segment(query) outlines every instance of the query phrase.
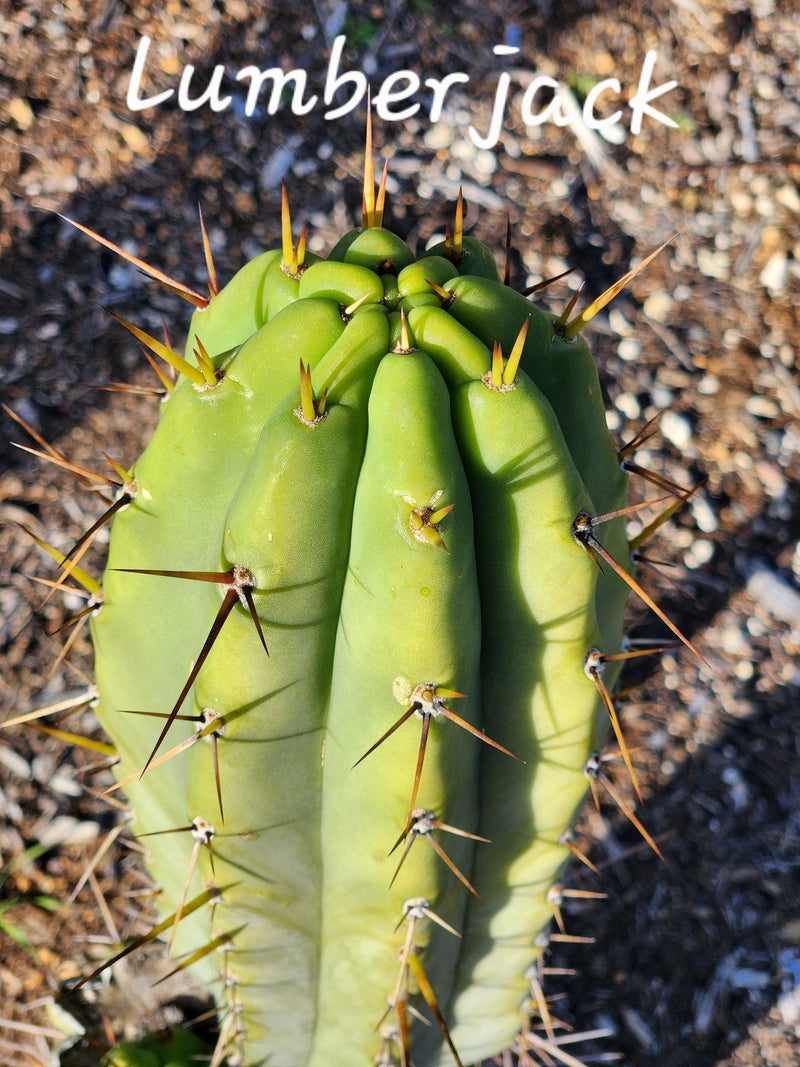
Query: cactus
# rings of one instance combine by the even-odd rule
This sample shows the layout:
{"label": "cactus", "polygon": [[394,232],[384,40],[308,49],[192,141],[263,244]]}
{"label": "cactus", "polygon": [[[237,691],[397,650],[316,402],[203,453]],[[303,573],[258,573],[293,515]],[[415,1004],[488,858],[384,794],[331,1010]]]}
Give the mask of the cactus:
{"label": "cactus", "polygon": [[149,1035],[138,1041],[115,1046],[104,1058],[102,1067],[184,1067],[193,1062],[202,1062],[200,1058],[207,1053],[207,1048],[200,1039],[187,1030],[178,1029]]}
{"label": "cactus", "polygon": [[[284,193],[283,248],[263,253],[220,288],[209,250],[209,298],[135,261],[195,306],[184,358],[131,323],[121,322],[178,373],[178,382],[160,370],[166,393],[159,428],[131,471],[114,462],[116,495],[102,519],[66,555],[38,541],[87,592],[96,661],[96,711],[117,756],[117,786],[125,789],[159,894],[160,922],[139,944],[162,935],[182,967],[214,985],[221,1031],[211,1064],[325,1065],[467,1063],[495,1055],[515,1042],[532,989],[550,1046],[552,1025],[535,963],[553,915],[561,925],[561,869],[577,848],[568,831],[588,786],[605,785],[654,850],[658,847],[605,774],[599,752],[610,726],[635,788],[639,789],[611,695],[623,651],[623,610],[636,579],[623,519],[629,511],[626,463],[639,438],[618,453],[607,431],[596,369],[580,330],[636,271],[579,314],[546,315],[499,277],[491,251],[464,233],[462,200],[447,239],[418,257],[382,224],[386,174],[375,192],[369,133],[362,224],[319,260],[294,241]],[[109,563],[100,584],[79,567],[94,531],[112,521]],[[685,490],[653,478],[674,500],[655,524],[687,499]],[[44,457],[90,478],[51,448]],[[647,600],[678,639],[691,644],[651,600]]]}

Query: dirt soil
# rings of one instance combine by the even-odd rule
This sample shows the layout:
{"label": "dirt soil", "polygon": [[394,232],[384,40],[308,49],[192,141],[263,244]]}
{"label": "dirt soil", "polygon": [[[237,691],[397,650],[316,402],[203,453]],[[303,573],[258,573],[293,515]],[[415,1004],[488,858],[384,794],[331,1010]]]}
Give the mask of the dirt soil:
{"label": "dirt soil", "polygon": [[[158,382],[109,309],[158,334],[165,319],[177,347],[191,309],[58,218],[62,211],[201,290],[206,276],[195,205],[203,204],[219,273],[224,280],[253,252],[278,243],[280,180],[287,180],[296,224],[308,222],[312,251],[326,248],[359,217],[364,109],[326,122],[321,105],[301,117],[262,105],[248,118],[236,70],[249,64],[306,69],[311,87],[320,87],[333,37],[347,34],[343,64],[369,73],[373,88],[401,67],[428,77],[467,71],[439,122],[430,122],[426,107],[408,121],[378,124],[375,139],[390,159],[389,218],[414,247],[443,230],[462,182],[471,230],[502,253],[508,211],[513,238],[512,283],[521,288],[571,267],[575,273],[545,290],[543,305],[560,310],[583,279],[594,296],[667,238],[673,242],[587,330],[608,396],[610,427],[624,441],[660,410],[659,433],[636,454],[639,462],[687,485],[705,478],[703,490],[648,546],[647,555],[673,566],[643,569],[645,586],[702,652],[672,651],[626,675],[621,714],[646,795],[638,814],[664,853],[659,861],[607,794],[582,820],[578,843],[601,873],[575,863],[569,884],[608,896],[566,905],[567,932],[595,939],[592,944],[552,943],[549,979],[553,1011],[577,1039],[562,1050],[588,1064],[623,1062],[634,1067],[789,1067],[800,1063],[800,523],[800,401],[796,348],[800,283],[800,13],[796,4],[765,0],[527,3],[463,0],[446,14],[430,0],[246,4],[243,0],[127,4],[117,0],[10,1],[0,5],[0,394],[5,402],[76,463],[101,471],[104,452],[132,464],[156,422]],[[3,733],[0,760],[0,1057],[8,1067],[47,1063],[56,1032],[45,999],[109,952],[109,943],[147,929],[146,888],[118,808],[97,797],[110,778],[102,753],[68,747],[54,737],[19,726]],[[51,596],[33,577],[54,578],[55,569],[18,524],[61,547],[72,543],[104,509],[73,477],[9,445],[29,440],[5,414],[0,429],[0,713],[5,719],[82,691],[92,668],[86,630],[48,636],[84,604],[74,596]],[[653,103],[678,121],[674,130],[649,119],[633,134],[629,107],[613,130],[581,137],[550,122],[526,129],[520,117],[520,96],[535,72],[555,76],[579,102],[598,79],[616,77],[630,102],[647,50],[657,51],[654,85],[674,77],[679,85]],[[89,1066],[112,1040],[203,1008],[181,1001],[167,1008],[132,964],[68,1007],[89,1029],[64,1062]],[[174,88],[185,64],[196,64],[198,93],[216,64],[224,64],[228,110],[181,110],[173,101],[136,113],[124,105],[136,45],[145,33],[152,41],[143,92]],[[470,122],[485,133],[500,72],[511,74],[509,107],[497,146],[478,150],[466,132]],[[632,604],[630,633],[657,639],[667,632],[654,616]],[[100,574],[106,535],[102,531],[87,558],[87,570]],[[64,728],[91,734],[92,716],[83,710]],[[522,48],[513,58],[492,55],[502,42]],[[143,392],[110,392],[115,381],[136,384]],[[77,635],[55,671],[63,641]],[[635,478],[639,498],[655,490]],[[631,788],[608,766],[625,797]]]}

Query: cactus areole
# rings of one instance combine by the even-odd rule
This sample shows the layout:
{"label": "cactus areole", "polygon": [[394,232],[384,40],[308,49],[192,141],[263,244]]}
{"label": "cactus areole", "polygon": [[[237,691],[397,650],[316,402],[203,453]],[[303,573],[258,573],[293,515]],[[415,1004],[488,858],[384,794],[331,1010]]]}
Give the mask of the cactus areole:
{"label": "cactus areole", "polygon": [[167,388],[158,431],[127,477],[113,523],[102,601],[92,618],[100,718],[119,755],[118,780],[128,795],[159,897],[162,932],[178,962],[214,989],[222,1028],[214,1063],[300,1067],[473,1063],[512,1046],[530,1008],[531,970],[559,897],[558,878],[573,846],[568,832],[614,714],[606,698],[621,645],[630,555],[622,521],[628,483],[607,430],[596,369],[575,320],[543,313],[499,278],[491,251],[462,232],[463,206],[447,239],[418,257],[382,223],[383,193],[367,167],[363,223],[321,260],[294,244],[287,211],[282,249],[259,255],[221,289],[211,268],[210,297],[173,285],[196,303],[184,359],[134,326],[135,332],[182,372]]}

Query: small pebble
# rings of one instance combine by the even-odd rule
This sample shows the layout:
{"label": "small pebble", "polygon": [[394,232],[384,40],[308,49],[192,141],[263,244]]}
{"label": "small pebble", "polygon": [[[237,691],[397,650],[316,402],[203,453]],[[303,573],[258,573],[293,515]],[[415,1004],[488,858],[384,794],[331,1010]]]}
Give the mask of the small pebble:
{"label": "small pebble", "polygon": [[776,202],[795,213],[800,214],[800,195],[798,192],[797,187],[791,184],[785,184],[776,190],[774,195]]}
{"label": "small pebble", "polygon": [[739,769],[733,765],[729,765],[722,770],[722,779],[728,787],[731,801],[736,812],[742,812],[748,808],[750,796],[750,791]]}
{"label": "small pebble", "polygon": [[707,500],[700,498],[693,498],[691,504],[691,508],[693,516],[698,527],[703,533],[714,533],[718,528],[718,522],[717,517]]}
{"label": "small pebble", "polygon": [[[24,817],[22,807],[18,802],[3,795],[3,800],[1,805],[3,814],[12,827],[21,825]],[[13,843],[9,846],[4,840],[3,845],[9,852],[17,853],[22,851],[23,843],[16,830],[17,829],[11,829],[8,834],[13,834],[14,838]]]}
{"label": "small pebble", "polygon": [[795,628],[800,629],[800,592],[787,582],[779,575],[766,567],[757,565],[747,581],[747,591],[753,600],[765,607],[773,616],[790,624]]}
{"label": "small pebble", "polygon": [[53,770],[53,761],[51,757],[47,755],[36,755],[31,762],[31,774],[34,779],[41,783],[48,783]]}
{"label": "small pebble", "polygon": [[769,973],[752,968],[744,967],[736,969],[731,976],[731,986],[735,989],[764,989],[768,988],[772,981],[772,977]]}
{"label": "small pebble", "polygon": [[625,338],[619,342],[617,350],[620,357],[627,362],[633,362],[639,359],[641,352],[641,342],[632,338]]}
{"label": "small pebble", "polygon": [[713,251],[709,248],[701,247],[697,251],[697,265],[701,274],[718,280],[727,281],[730,276],[730,257],[727,252],[719,251]]}
{"label": "small pebble", "polygon": [[666,410],[672,404],[673,398],[673,392],[669,389],[657,383],[652,386],[651,393],[652,405],[659,410]]}
{"label": "small pebble", "polygon": [[626,1027],[642,1049],[654,1051],[658,1046],[658,1042],[653,1032],[643,1016],[630,1006],[622,1004],[620,1011]]}
{"label": "small pebble", "polygon": [[738,626],[732,625],[725,627],[720,636],[720,644],[723,651],[730,655],[735,656],[750,655],[750,648]]}
{"label": "small pebble", "polygon": [[608,320],[611,331],[622,338],[627,338],[633,331],[632,325],[618,308],[611,307],[608,313]]}
{"label": "small pebble", "polygon": [[150,146],[148,137],[138,126],[129,123],[122,126],[122,137],[129,148],[137,155],[143,156],[148,154]]}
{"label": "small pebble", "polygon": [[759,276],[759,282],[773,296],[782,294],[786,289],[789,272],[789,259],[784,251],[775,251],[768,259]]}
{"label": "small pebble", "polygon": [[649,295],[644,302],[643,308],[645,315],[654,320],[665,324],[669,321],[674,301],[670,293],[665,290],[657,290]]}
{"label": "small pebble", "polygon": [[698,538],[684,555],[684,562],[687,567],[691,569],[697,569],[708,564],[713,557],[715,549],[713,542]]}
{"label": "small pebble", "polygon": [[67,844],[88,844],[96,840],[99,835],[100,829],[98,823],[90,820],[80,820],[64,815],[55,817],[40,833],[39,839],[42,844],[49,846]]}
{"label": "small pebble", "polygon": [[780,995],[777,1001],[777,1008],[785,1024],[789,1026],[796,1027],[800,1026],[800,987],[796,987],[788,992]]}
{"label": "small pebble", "polygon": [[7,769],[20,778],[27,780],[31,779],[31,769],[27,761],[20,755],[8,747],[5,744],[0,747],[0,761]]}
{"label": "small pebble", "polygon": [[745,217],[752,211],[753,205],[753,201],[751,196],[740,190],[731,193],[730,198],[731,205],[738,216]]}
{"label": "small pebble", "polygon": [[81,795],[83,791],[82,786],[78,783],[74,777],[61,773],[55,773],[50,778],[48,782],[49,788],[62,795],[76,797]]}
{"label": "small pebble", "polygon": [[262,170],[259,179],[260,187],[264,190],[278,187],[290,170],[296,158],[299,138],[288,138],[284,145],[272,154],[269,160]]}
{"label": "small pebble", "polygon": [[475,169],[482,178],[491,176],[497,168],[497,157],[493,152],[482,149],[477,152],[474,162]]}
{"label": "small pebble", "polygon": [[34,122],[34,113],[29,103],[25,98],[17,97],[12,99],[7,103],[8,114],[21,130],[28,130]]}
{"label": "small pebble", "polygon": [[133,287],[135,281],[140,277],[131,265],[121,262],[114,262],[110,267],[108,271],[108,279],[110,286],[118,291],[125,291]]}
{"label": "small pebble", "polygon": [[615,401],[615,406],[630,420],[634,420],[640,417],[641,411],[640,405],[636,397],[631,392],[626,392],[619,395]]}
{"label": "small pebble", "polygon": [[751,680],[755,673],[755,669],[753,663],[748,660],[741,660],[735,665],[734,673],[739,680],[746,681]]}
{"label": "small pebble", "polygon": [[686,450],[692,442],[692,426],[690,421],[684,416],[676,412],[668,410],[664,412],[660,424],[662,436],[680,450]]}
{"label": "small pebble", "polygon": [[598,132],[601,137],[610,144],[619,145],[624,144],[627,136],[627,129],[622,123],[616,123],[615,124],[601,128]]}
{"label": "small pebble", "polygon": [[715,395],[719,390],[720,386],[720,382],[717,377],[710,375],[705,375],[697,384],[697,391],[703,395]]}

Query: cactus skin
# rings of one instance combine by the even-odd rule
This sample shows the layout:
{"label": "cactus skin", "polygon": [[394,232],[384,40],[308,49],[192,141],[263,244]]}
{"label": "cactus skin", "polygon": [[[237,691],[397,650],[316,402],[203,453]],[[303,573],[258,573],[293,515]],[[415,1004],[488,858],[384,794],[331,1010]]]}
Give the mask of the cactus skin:
{"label": "cactus skin", "polygon": [[[516,1039],[536,937],[553,916],[548,892],[571,853],[560,841],[586,791],[584,765],[605,736],[609,716],[584,664],[589,649],[619,650],[628,588],[611,569],[601,571],[571,531],[577,513],[599,515],[625,507],[628,486],[606,428],[596,369],[582,338],[568,339],[557,320],[499,281],[491,251],[470,237],[431,249],[418,261],[405,243],[371,219],[339,242],[328,259],[291,265],[285,247],[252,260],[192,318],[185,358],[201,343],[217,370],[213,387],[182,380],[165,402],[160,426],[135,467],[136,497],[114,517],[102,607],[92,619],[101,722],[114,743],[137,834],[163,831],[201,820],[213,827],[210,850],[188,833],[143,838],[164,918],[181,911],[210,884],[222,888],[221,899],[186,912],[177,926],[174,953],[197,954],[192,973],[216,987],[228,1064],[324,1067],[400,1062],[405,1025],[417,1067],[439,1067],[454,1060],[438,1026],[421,1026],[405,1010],[406,999],[429,1015],[414,978],[421,963],[462,1061],[493,1057]],[[196,670],[199,653],[232,586],[151,572],[228,572],[246,567],[258,629],[242,593]],[[411,806],[482,840],[436,832],[460,879],[425,840],[408,837]],[[413,920],[414,975],[397,955],[405,943],[404,902],[419,897],[461,937],[423,917]],[[498,388],[489,375],[494,341],[508,356],[525,322],[528,330],[514,382]],[[629,571],[629,554],[621,518],[597,528],[597,537]],[[298,359],[308,366],[325,412],[308,420],[298,388]],[[211,712],[223,728],[163,762],[166,751],[196,733]],[[154,743],[174,702],[193,676],[179,711],[197,722],[174,721],[154,760]],[[379,1025],[394,994],[401,1035]],[[416,702],[416,711],[361,760]],[[423,733],[428,738],[421,775],[416,774]],[[214,776],[217,755],[224,819]]]}

